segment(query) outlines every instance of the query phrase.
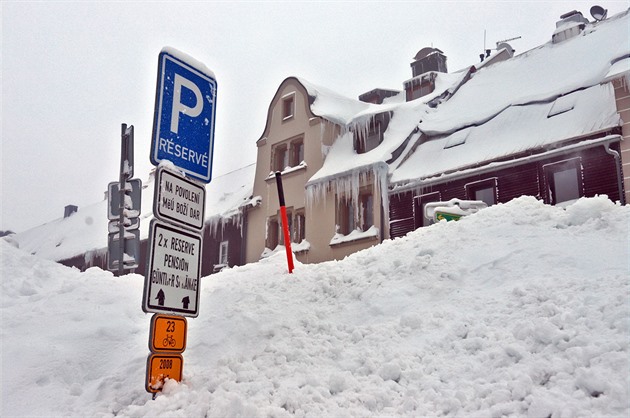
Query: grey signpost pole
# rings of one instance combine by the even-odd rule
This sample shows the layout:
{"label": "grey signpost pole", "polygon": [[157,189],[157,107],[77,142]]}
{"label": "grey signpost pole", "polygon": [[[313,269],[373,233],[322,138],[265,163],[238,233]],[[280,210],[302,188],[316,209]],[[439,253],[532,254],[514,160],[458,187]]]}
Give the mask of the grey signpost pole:
{"label": "grey signpost pole", "polygon": [[123,123],[121,127],[121,162],[119,182],[119,194],[120,198],[119,207],[119,244],[118,273],[121,277],[124,273],[125,228],[124,224],[125,216],[125,195],[127,179],[133,175],[133,170],[133,124],[129,128]]}
{"label": "grey signpost pole", "polygon": [[133,179],[133,165],[134,127],[122,123],[121,134],[121,158],[119,180],[108,184],[108,212],[107,216],[109,221],[108,228],[108,252],[107,256],[108,262],[107,269],[122,276],[125,270],[132,270],[138,267],[140,256],[139,231],[141,206],[142,182],[138,179]]}

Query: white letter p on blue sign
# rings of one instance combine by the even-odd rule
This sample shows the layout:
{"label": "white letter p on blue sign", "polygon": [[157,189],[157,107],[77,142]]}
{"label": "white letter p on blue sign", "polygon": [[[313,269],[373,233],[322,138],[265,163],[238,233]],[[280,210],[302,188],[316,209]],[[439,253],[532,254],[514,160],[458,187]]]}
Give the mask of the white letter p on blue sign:
{"label": "white letter p on blue sign", "polygon": [[[184,114],[191,118],[198,117],[201,113],[203,109],[203,103],[200,89],[191,81],[182,77],[178,74],[175,74],[174,83],[174,88],[175,96],[172,104],[171,123],[170,131],[178,135],[179,125],[179,114]],[[182,87],[189,89],[195,95],[195,106],[192,108],[182,103]]]}
{"label": "white letter p on blue sign", "polygon": [[206,183],[211,181],[212,156],[214,139],[216,91],[217,85],[213,73],[198,62],[182,53],[171,48],[165,48],[159,55],[157,90],[151,152],[151,161],[155,166],[164,160],[170,161],[185,173]]}

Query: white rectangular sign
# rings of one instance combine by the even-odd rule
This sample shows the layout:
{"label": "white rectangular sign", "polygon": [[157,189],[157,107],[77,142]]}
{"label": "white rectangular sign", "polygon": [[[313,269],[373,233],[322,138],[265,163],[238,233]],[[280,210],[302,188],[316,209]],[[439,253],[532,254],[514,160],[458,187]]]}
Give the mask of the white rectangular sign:
{"label": "white rectangular sign", "polygon": [[153,212],[155,217],[166,222],[171,222],[184,227],[199,230],[203,228],[205,212],[205,187],[177,173],[168,170],[158,166],[156,177]]}
{"label": "white rectangular sign", "polygon": [[198,308],[200,287],[199,282],[201,267],[202,240],[200,235],[189,231],[181,230],[177,227],[157,222],[153,220],[150,225],[149,250],[143,297],[143,311],[157,313],[174,313],[184,316],[198,317]]}

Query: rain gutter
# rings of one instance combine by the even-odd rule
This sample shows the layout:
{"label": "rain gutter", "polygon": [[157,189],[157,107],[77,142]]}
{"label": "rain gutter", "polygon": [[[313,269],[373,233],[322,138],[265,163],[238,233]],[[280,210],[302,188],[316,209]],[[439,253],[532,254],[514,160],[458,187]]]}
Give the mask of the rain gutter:
{"label": "rain gutter", "polygon": [[610,149],[610,142],[606,142],[604,145],[604,149],[606,153],[610,155],[614,158],[617,174],[617,183],[618,187],[619,199],[621,205],[625,205],[625,196],[623,192],[622,166],[620,154],[617,151]]}

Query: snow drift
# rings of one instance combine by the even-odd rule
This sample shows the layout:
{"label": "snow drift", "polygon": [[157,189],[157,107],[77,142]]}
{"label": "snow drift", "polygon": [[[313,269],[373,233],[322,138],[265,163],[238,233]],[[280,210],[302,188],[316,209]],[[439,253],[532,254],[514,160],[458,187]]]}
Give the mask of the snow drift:
{"label": "snow drift", "polygon": [[93,267],[84,273],[32,256],[0,241],[2,260],[2,416],[166,416],[170,417],[237,416],[520,416],[533,417],[628,416],[630,409],[628,350],[630,331],[628,228],[630,221],[630,207],[616,205],[604,197],[580,200],[565,209],[547,206],[528,196],[491,207],[458,222],[443,222],[355,254],[341,261],[298,266],[289,276],[282,254],[203,278],[199,318],[189,319],[188,346],[184,354],[184,380],[180,383],[169,381],[155,401],[143,390],[150,317],[141,311],[143,277],[136,275],[117,277]]}

